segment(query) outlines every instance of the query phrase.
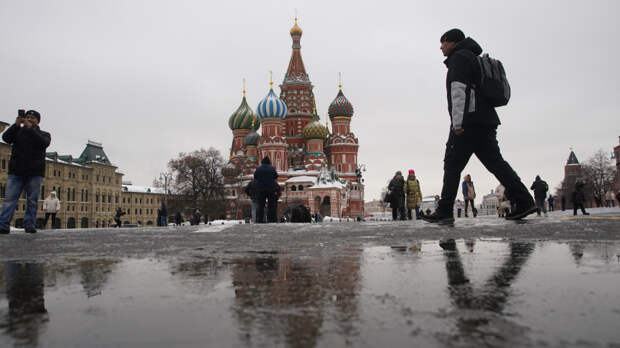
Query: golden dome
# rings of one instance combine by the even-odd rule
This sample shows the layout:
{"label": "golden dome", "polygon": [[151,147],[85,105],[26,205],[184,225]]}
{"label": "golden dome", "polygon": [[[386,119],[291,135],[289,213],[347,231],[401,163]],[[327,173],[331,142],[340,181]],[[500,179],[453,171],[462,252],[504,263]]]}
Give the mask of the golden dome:
{"label": "golden dome", "polygon": [[290,31],[290,35],[296,35],[301,36],[303,32],[301,28],[298,26],[297,22],[297,18],[295,18],[295,22],[293,27],[292,27]]}

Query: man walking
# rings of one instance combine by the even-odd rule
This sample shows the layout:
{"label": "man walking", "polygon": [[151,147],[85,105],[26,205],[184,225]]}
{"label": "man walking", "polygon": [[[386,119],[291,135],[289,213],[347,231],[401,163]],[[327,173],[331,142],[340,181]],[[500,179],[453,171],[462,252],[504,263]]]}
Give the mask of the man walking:
{"label": "man walking", "polygon": [[548,184],[544,181],[537,175],[530,189],[533,190],[537,208],[537,216],[541,216],[541,209],[544,213],[544,217],[548,216],[546,207],[545,206],[545,201],[548,189]]}
{"label": "man walking", "polygon": [[426,222],[450,224],[454,222],[453,207],[461,173],[473,153],[510,193],[510,198],[516,202],[516,209],[506,216],[506,220],[515,220],[523,218],[536,211],[533,199],[516,173],[501,155],[497,139],[497,126],[501,123],[494,108],[475,88],[481,78],[481,72],[476,57],[482,53],[482,49],[472,38],[466,38],[460,29],[451,29],[440,37],[442,54],[447,57],[444,62],[448,69],[446,82],[449,113],[451,124],[444,160],[444,175],[442,192],[438,210],[430,216],[424,216]]}
{"label": "man walking", "polygon": [[277,203],[279,186],[276,180],[278,175],[275,169],[271,164],[270,158],[266,156],[262,159],[261,164],[254,172],[254,178],[256,181],[257,198],[256,221],[258,223],[265,223],[265,203],[268,202],[267,217],[267,222],[272,223],[277,223]]}
{"label": "man walking", "polygon": [[45,151],[51,141],[50,133],[40,130],[39,125],[41,116],[36,110],[30,110],[24,113],[21,111],[14,124],[5,131],[2,137],[4,141],[12,146],[9,164],[7,185],[2,210],[0,214],[0,234],[8,234],[10,230],[10,223],[13,217],[17,203],[22,191],[26,192],[27,201],[24,219],[25,233],[36,233],[35,225],[41,181],[45,174]]}

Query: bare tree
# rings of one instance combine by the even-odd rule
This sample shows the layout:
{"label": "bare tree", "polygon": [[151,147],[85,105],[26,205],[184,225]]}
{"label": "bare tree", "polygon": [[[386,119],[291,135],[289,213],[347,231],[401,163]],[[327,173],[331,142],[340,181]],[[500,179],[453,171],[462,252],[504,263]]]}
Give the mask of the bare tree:
{"label": "bare tree", "polygon": [[606,192],[612,188],[613,182],[615,175],[615,166],[613,165],[606,152],[601,149],[589,158],[583,166],[583,170],[586,181],[592,187],[594,198],[598,206],[601,206]]}
{"label": "bare tree", "polygon": [[189,153],[179,153],[178,157],[169,161],[168,166],[173,178],[170,187],[173,194],[177,196],[176,199],[186,204],[192,202],[193,207],[184,207],[186,208],[200,209],[202,212],[211,216],[220,216],[225,207],[224,202],[224,183],[221,171],[224,161],[219,151],[213,148],[209,148],[208,150],[202,149]]}

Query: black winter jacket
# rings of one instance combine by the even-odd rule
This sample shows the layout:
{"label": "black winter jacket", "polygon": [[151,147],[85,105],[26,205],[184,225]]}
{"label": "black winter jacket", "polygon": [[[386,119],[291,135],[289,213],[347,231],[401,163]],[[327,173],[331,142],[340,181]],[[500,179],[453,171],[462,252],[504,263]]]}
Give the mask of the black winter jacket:
{"label": "black winter jacket", "polygon": [[51,137],[49,133],[41,130],[37,125],[30,128],[21,127],[14,124],[6,130],[1,138],[8,144],[12,145],[11,156],[9,163],[8,173],[20,176],[45,176],[45,151],[51,141]]}
{"label": "black winter jacket", "polygon": [[481,79],[480,70],[476,57],[482,53],[482,48],[472,39],[468,37],[461,42],[457,43],[450,54],[444,62],[448,69],[446,83],[449,114],[451,118],[452,129],[467,128],[471,126],[479,126],[496,128],[500,123],[499,118],[494,108],[487,103],[476,91],[476,87]]}
{"label": "black winter jacket", "polygon": [[267,160],[263,159],[262,164],[258,167],[256,169],[254,173],[254,179],[257,181],[256,188],[259,191],[276,191],[280,188],[276,180],[278,175],[275,169],[267,158]]}
{"label": "black winter jacket", "polygon": [[540,179],[536,179],[532,184],[530,189],[534,191],[535,198],[546,198],[547,193],[548,189],[548,184],[544,181]]}
{"label": "black winter jacket", "polygon": [[257,184],[256,180],[253,180],[249,182],[245,188],[245,192],[253,201],[257,200]]}

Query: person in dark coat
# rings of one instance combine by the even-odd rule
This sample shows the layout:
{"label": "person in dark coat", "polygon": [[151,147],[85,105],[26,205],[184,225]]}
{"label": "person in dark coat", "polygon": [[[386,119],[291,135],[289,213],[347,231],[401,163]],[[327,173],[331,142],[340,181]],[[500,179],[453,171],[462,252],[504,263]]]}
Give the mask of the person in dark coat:
{"label": "person in dark coat", "polygon": [[388,189],[390,193],[390,205],[392,209],[392,213],[393,221],[397,221],[400,217],[401,220],[406,220],[407,218],[404,204],[405,200],[404,189],[404,179],[401,172],[397,171],[394,176],[391,180],[388,186]]}
{"label": "person in dark coat", "polygon": [[545,206],[545,202],[547,194],[548,188],[548,184],[537,175],[530,189],[534,191],[534,193],[537,209],[537,216],[541,216],[541,209],[544,213],[544,216],[547,216],[547,210]]}
{"label": "person in dark coat", "polygon": [[245,192],[248,197],[250,197],[252,203],[251,208],[251,212],[252,222],[256,224],[256,219],[257,201],[258,197],[257,190],[257,184],[256,180],[251,180],[245,188]]}
{"label": "person in dark coat", "polygon": [[182,222],[182,216],[180,212],[177,212],[175,215],[175,222],[176,226],[181,226]]}
{"label": "person in dark coat", "polygon": [[589,215],[591,214],[587,213],[584,207],[585,199],[584,186],[585,186],[584,182],[578,180],[575,184],[575,189],[573,193],[572,194],[572,199],[574,215],[575,217],[577,214],[577,209],[580,208],[582,212],[583,215]]}
{"label": "person in dark coat", "polygon": [[3,133],[2,139],[12,147],[8,170],[8,176],[5,195],[0,216],[0,234],[8,234],[10,230],[10,223],[12,219],[22,190],[26,192],[27,203],[24,218],[25,233],[36,233],[35,222],[37,213],[39,193],[42,180],[45,175],[45,151],[51,141],[50,133],[40,130],[39,125],[41,117],[37,111],[31,110],[19,114],[14,124]]}
{"label": "person in dark coat", "polygon": [[165,202],[162,202],[159,211],[160,218],[159,216],[158,220],[158,225],[161,226],[167,226],[167,208]]}
{"label": "person in dark coat", "polygon": [[547,201],[549,206],[549,211],[554,211],[554,201],[555,199],[553,195],[552,194],[548,197]]}
{"label": "person in dark coat", "polygon": [[566,203],[566,199],[563,194],[561,197],[561,210],[564,211],[565,211]]}
{"label": "person in dark coat", "polygon": [[450,224],[454,222],[453,209],[461,173],[472,155],[475,154],[485,167],[512,193],[517,209],[509,214],[505,219],[512,220],[520,219],[536,211],[533,199],[517,174],[503,158],[497,140],[497,127],[501,123],[494,107],[474,88],[482,78],[477,58],[482,52],[482,48],[471,38],[466,38],[460,29],[451,29],[440,37],[442,54],[447,57],[444,62],[448,69],[446,80],[448,107],[451,124],[444,159],[444,173],[442,193],[438,211],[423,219],[428,222]]}
{"label": "person in dark coat", "polygon": [[116,210],[114,218],[116,225],[116,227],[120,228],[122,224],[121,223],[121,217],[126,214],[125,213],[120,207],[117,207]]}
{"label": "person in dark coat", "polygon": [[267,201],[267,222],[272,223],[277,223],[277,202],[279,190],[279,186],[276,180],[278,176],[276,169],[271,164],[270,158],[266,156],[262,159],[261,164],[254,172],[254,178],[256,181],[257,199],[256,220],[257,223],[265,223],[265,204]]}

